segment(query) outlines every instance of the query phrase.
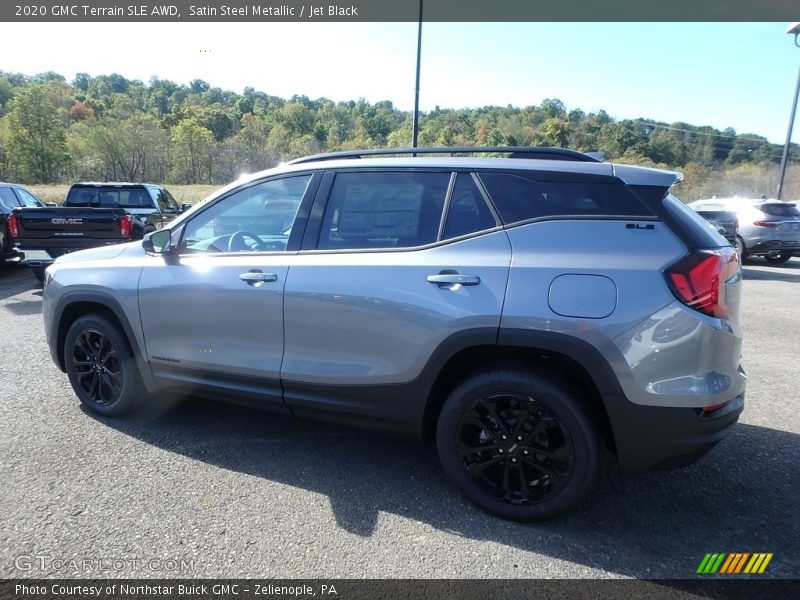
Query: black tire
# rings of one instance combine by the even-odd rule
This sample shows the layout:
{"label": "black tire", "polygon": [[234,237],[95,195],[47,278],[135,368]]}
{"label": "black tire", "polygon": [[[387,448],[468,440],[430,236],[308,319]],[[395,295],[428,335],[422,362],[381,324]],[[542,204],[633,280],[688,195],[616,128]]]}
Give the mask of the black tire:
{"label": "black tire", "polygon": [[469,377],[450,394],[443,407],[437,423],[437,449],[445,473],[467,498],[484,510],[499,517],[519,521],[544,520],[569,511],[588,495],[596,483],[600,468],[601,444],[600,438],[587,413],[575,399],[575,395],[555,379],[527,370],[513,368],[485,370]]}
{"label": "black tire", "polygon": [[147,394],[128,342],[109,316],[103,313],[93,313],[78,318],[71,326],[66,336],[64,350],[65,365],[69,380],[77,396],[84,405],[94,412],[104,416],[119,416],[140,408],[145,404]]}
{"label": "black tire", "polygon": [[31,267],[34,277],[41,283],[43,283],[45,279],[45,273],[46,267],[40,266]]}
{"label": "black tire", "polygon": [[791,259],[793,253],[781,253],[777,255],[765,255],[764,257],[766,261],[772,264],[781,264],[786,262]]}
{"label": "black tire", "polygon": [[739,254],[741,260],[744,260],[748,255],[747,249],[744,241],[741,236],[737,236],[736,241],[736,249]]}

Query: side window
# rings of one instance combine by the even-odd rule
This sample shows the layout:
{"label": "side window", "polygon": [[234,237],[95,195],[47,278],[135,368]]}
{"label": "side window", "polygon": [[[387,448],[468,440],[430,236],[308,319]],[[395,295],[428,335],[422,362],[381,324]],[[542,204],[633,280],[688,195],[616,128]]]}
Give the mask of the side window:
{"label": "side window", "polygon": [[25,190],[20,188],[16,188],[15,191],[19,198],[21,206],[30,207],[42,207],[43,205],[40,201],[31,194]]}
{"label": "side window", "polygon": [[187,223],[180,245],[181,252],[251,252],[285,250],[294,220],[304,194],[312,175],[303,175],[262,182],[234,192],[206,210],[202,211]]}
{"label": "side window", "polygon": [[167,190],[162,188],[149,188],[151,195],[154,196],[159,208],[163,212],[177,211],[178,209],[177,203]]}
{"label": "side window", "polygon": [[21,205],[11,188],[7,187],[0,187],[0,201],[6,208],[10,210]]}
{"label": "side window", "polygon": [[590,182],[559,182],[537,181],[516,174],[483,172],[480,176],[504,223],[512,223],[534,218],[554,216],[600,216],[653,217],[653,213],[622,183]]}
{"label": "side window", "polygon": [[453,190],[445,223],[443,239],[448,239],[492,228],[497,225],[495,218],[487,205],[483,196],[480,192],[471,175],[466,173],[457,174],[456,183]]}
{"label": "side window", "polygon": [[438,237],[444,203],[450,179],[450,173],[436,172],[372,172],[337,173],[323,219],[318,245],[318,249],[359,249],[415,247],[435,242]]}

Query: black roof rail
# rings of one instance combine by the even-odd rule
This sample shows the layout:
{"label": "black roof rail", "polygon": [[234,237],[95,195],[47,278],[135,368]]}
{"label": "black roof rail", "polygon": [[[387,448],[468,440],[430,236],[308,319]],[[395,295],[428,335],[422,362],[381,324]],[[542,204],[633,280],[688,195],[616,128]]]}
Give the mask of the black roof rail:
{"label": "black roof rail", "polygon": [[394,155],[443,154],[509,153],[508,158],[518,158],[548,160],[562,160],[586,162],[602,162],[598,157],[563,148],[547,147],[486,146],[464,146],[462,147],[430,147],[408,148],[390,148],[344,151],[316,154],[291,160],[286,164],[293,165],[310,162],[343,159],[356,159],[368,157]]}

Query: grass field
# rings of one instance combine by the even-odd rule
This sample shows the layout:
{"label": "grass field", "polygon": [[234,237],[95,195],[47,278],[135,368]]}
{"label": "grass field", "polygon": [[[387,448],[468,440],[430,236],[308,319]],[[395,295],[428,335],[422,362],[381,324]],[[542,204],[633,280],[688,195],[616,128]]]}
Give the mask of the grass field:
{"label": "grass field", "polygon": [[[197,203],[213,192],[221,188],[221,185],[167,185],[165,186],[179,203],[187,202],[193,204]],[[45,202],[51,202],[62,203],[70,186],[58,184],[59,185],[32,185],[26,186],[39,198]]]}

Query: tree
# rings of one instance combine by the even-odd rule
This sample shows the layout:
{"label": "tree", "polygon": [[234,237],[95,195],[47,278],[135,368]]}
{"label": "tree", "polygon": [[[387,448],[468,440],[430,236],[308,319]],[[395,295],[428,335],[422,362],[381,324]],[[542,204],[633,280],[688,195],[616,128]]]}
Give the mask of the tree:
{"label": "tree", "polygon": [[212,166],[208,149],[214,142],[212,133],[191,118],[183,120],[176,125],[171,136],[172,148],[172,178],[178,183],[187,183],[210,182]]}
{"label": "tree", "polygon": [[32,84],[18,90],[12,102],[8,120],[9,135],[8,146],[9,158],[22,181],[33,183],[46,183],[57,182],[62,171],[69,161],[66,144],[66,134],[57,110],[48,98],[47,86],[40,84]]}

